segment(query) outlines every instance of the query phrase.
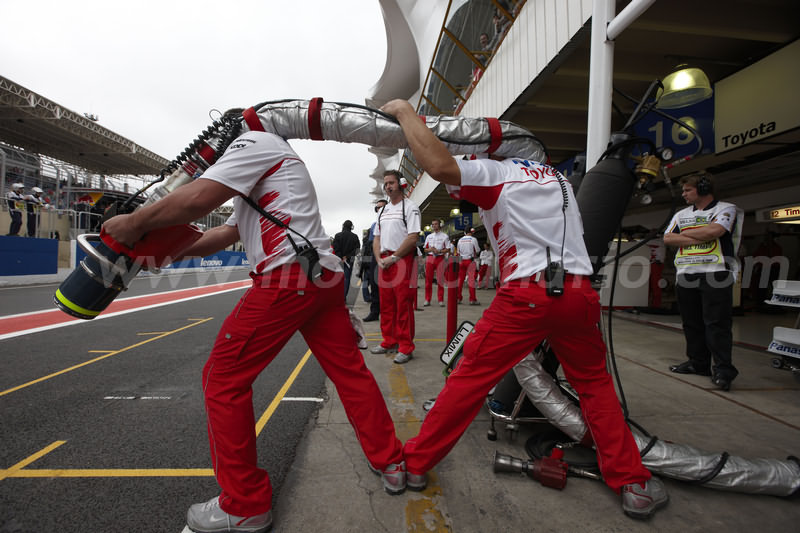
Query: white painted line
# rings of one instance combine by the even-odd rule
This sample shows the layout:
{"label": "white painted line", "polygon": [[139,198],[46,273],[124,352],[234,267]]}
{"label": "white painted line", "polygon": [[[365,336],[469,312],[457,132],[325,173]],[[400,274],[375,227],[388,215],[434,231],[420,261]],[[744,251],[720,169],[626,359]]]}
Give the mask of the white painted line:
{"label": "white painted line", "polygon": [[145,400],[170,400],[173,398],[170,396],[143,396],[139,397],[135,396],[106,396],[102,398],[105,400],[138,400],[136,399]]}
{"label": "white painted line", "polygon": [[305,397],[284,397],[280,400],[283,401],[299,401],[312,402],[316,402],[320,403],[325,401],[325,400],[321,398]]}
{"label": "white painted line", "polygon": [[[101,314],[91,320],[93,322],[104,319],[145,310],[184,302],[205,297],[214,296],[247,288],[246,286],[242,286],[229,289],[188,297],[130,309],[116,312]],[[55,324],[8,333],[0,336],[0,340],[3,340],[19,336],[80,324],[85,324],[91,321],[81,319],[75,319]],[[23,313],[22,315],[29,314],[34,313]],[[130,298],[141,298],[139,296]],[[15,317],[20,315],[12,315]]]}

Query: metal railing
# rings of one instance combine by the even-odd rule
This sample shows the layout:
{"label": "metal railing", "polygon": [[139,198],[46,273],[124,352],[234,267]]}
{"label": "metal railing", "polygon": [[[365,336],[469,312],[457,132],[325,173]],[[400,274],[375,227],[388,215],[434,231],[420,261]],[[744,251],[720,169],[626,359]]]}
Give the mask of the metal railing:
{"label": "metal railing", "polygon": [[[452,0],[448,5],[430,66],[423,85],[423,90],[416,107],[417,113],[421,115],[458,115],[479,82],[482,76],[526,0],[511,1],[495,0],[470,0],[461,3],[455,11],[451,12]],[[423,173],[410,151],[405,150],[401,159],[400,170],[409,183],[409,188],[406,194],[410,194],[418,183]],[[486,32],[491,48],[487,49],[481,44],[480,35]],[[498,24],[495,28],[494,16],[498,16]]]}

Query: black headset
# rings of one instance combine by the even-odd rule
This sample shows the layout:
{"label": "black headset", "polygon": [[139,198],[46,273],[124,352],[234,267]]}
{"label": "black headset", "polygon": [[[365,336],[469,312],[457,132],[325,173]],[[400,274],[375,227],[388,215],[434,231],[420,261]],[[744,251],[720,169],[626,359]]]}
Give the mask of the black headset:
{"label": "black headset", "polygon": [[713,183],[706,174],[702,174],[699,178],[695,186],[698,194],[702,196],[708,195],[713,193]]}

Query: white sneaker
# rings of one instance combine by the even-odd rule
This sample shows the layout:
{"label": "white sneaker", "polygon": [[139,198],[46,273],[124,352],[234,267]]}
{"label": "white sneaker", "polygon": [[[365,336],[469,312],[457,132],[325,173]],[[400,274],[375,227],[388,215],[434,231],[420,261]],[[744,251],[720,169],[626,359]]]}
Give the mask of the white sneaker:
{"label": "white sneaker", "polygon": [[439,305],[440,307],[444,307],[445,305],[446,304],[442,301],[439,301]]}
{"label": "white sneaker", "polygon": [[375,354],[385,354],[390,352],[394,352],[396,350],[396,346],[390,347],[391,348],[386,348],[380,345],[379,345],[369,349],[370,353]]}
{"label": "white sneaker", "polygon": [[430,306],[430,301],[426,300],[425,302],[424,300],[423,306],[425,307]]}
{"label": "white sneaker", "polygon": [[393,361],[394,363],[398,364],[402,364],[406,363],[412,359],[413,357],[413,353],[411,354],[406,354],[402,352],[398,352]]}
{"label": "white sneaker", "polygon": [[255,516],[245,517],[231,515],[222,510],[219,504],[219,497],[217,496],[206,502],[192,505],[187,512],[187,525],[190,530],[197,533],[214,533],[218,532],[241,533],[262,533],[268,531],[272,525],[272,515],[271,510]]}

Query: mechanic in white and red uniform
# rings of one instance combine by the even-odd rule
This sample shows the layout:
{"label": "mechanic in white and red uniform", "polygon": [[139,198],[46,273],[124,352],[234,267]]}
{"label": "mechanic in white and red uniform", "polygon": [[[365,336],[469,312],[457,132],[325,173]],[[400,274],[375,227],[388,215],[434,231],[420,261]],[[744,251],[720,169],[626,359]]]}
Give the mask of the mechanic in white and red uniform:
{"label": "mechanic in white and red uniform", "polygon": [[413,308],[416,301],[417,253],[417,241],[421,226],[419,208],[404,196],[404,179],[398,170],[389,170],[384,172],[384,190],[389,202],[378,213],[373,242],[373,251],[378,267],[378,283],[380,298],[380,323],[382,338],[381,344],[370,349],[372,354],[385,354],[396,349],[397,353],[392,361],[398,364],[404,364],[413,358],[415,327]]}
{"label": "mechanic in white and red uniform", "polygon": [[[490,389],[546,337],[564,369],[565,375],[580,397],[580,406],[596,446],[600,470],[607,485],[622,495],[623,510],[630,516],[646,519],[669,500],[662,483],[642,465],[638,449],[625,420],[606,365],[606,349],[597,325],[600,317],[599,297],[587,276],[593,272],[582,236],[583,226],[570,185],[554,168],[522,159],[456,161],[416,114],[412,106],[404,100],[392,100],[381,109],[398,119],[410,148],[420,167],[436,180],[445,183],[452,195],[477,205],[499,260],[501,287],[467,339],[458,367],[451,373],[421,427],[419,434],[405,442],[404,453],[408,489],[423,490],[427,484],[426,472],[435,466],[451,449],[478,413]],[[562,295],[548,296],[543,272],[550,261],[560,261],[567,272]]]}
{"label": "mechanic in white and red uniform", "polygon": [[477,265],[475,261],[479,257],[480,249],[477,239],[474,238],[475,228],[470,228],[458,242],[457,247],[457,254],[459,257],[459,270],[457,290],[458,294],[458,303],[461,303],[463,298],[463,286],[466,278],[467,281],[470,305],[477,305],[476,292]]}
{"label": "mechanic in white and red uniform", "polygon": [[437,280],[437,294],[439,305],[444,307],[444,287],[445,283],[444,278],[445,258],[450,248],[450,241],[448,235],[440,230],[441,221],[436,219],[431,222],[432,232],[426,236],[423,250],[426,255],[425,268],[425,298],[423,306],[429,306],[433,293],[432,289],[434,274]]}
{"label": "mechanic in white and red uniform", "polygon": [[[340,261],[331,253],[330,242],[322,227],[316,193],[306,166],[285,140],[271,133],[251,130],[235,139],[219,160],[195,181],[177,189],[158,202],[127,215],[114,216],[104,224],[105,231],[122,244],[132,245],[151,229],[193,222],[233,197],[234,213],[224,225],[208,230],[184,255],[205,256],[241,240],[246,248],[253,284],[224,322],[202,375],[212,462],[221,493],[205,503],[193,505],[187,514],[188,527],[194,531],[267,531],[272,525],[272,489],[267,472],[257,466],[256,438],[251,385],[298,329],[336,389],[371,467],[385,472],[384,485],[388,492],[394,479],[391,472],[400,472],[401,446],[382,395],[358,348],[357,338],[342,298],[343,284]],[[247,195],[267,211],[303,235],[319,250],[322,277],[312,283],[301,268],[283,230],[246,203],[239,195]],[[257,116],[244,114],[251,129],[260,128]],[[306,242],[293,233],[293,240]]]}

